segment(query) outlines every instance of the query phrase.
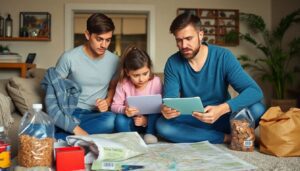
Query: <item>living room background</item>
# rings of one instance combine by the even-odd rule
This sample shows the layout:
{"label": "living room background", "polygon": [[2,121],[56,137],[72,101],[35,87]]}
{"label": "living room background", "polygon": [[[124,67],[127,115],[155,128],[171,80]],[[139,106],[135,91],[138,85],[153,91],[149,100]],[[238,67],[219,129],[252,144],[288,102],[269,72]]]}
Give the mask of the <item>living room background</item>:
{"label": "living room background", "polygon": [[[283,16],[300,6],[300,2],[296,0],[285,1],[279,0],[266,0],[262,1],[258,0],[249,1],[239,0],[217,0],[213,1],[207,0],[166,0],[162,1],[158,0],[90,0],[57,0],[45,1],[27,0],[21,3],[17,0],[0,0],[0,12],[2,16],[6,17],[9,12],[13,20],[13,36],[19,36],[19,12],[49,12],[51,15],[51,41],[0,41],[0,45],[8,45],[12,52],[16,52],[23,56],[24,61],[28,53],[33,52],[38,53],[35,62],[38,68],[47,68],[55,65],[58,58],[65,51],[65,8],[66,4],[78,3],[87,4],[112,4],[110,5],[119,4],[125,4],[148,5],[153,6],[155,15],[154,16],[155,30],[154,34],[155,40],[155,52],[153,58],[155,59],[154,66],[154,70],[157,72],[162,72],[166,61],[169,56],[177,50],[173,36],[168,31],[171,22],[177,14],[176,15],[177,8],[205,8],[228,9],[237,9],[241,12],[245,12],[254,13],[263,17],[268,27],[276,25]],[[256,50],[245,42],[241,41],[239,45],[240,46],[228,47],[236,56],[243,54],[250,54],[251,56],[255,56]],[[1,70],[0,73],[0,78],[7,78],[18,74],[17,71]],[[295,34],[299,34],[299,27],[294,27],[288,31],[289,37],[293,37]],[[240,31],[242,32],[246,29],[240,24]]]}

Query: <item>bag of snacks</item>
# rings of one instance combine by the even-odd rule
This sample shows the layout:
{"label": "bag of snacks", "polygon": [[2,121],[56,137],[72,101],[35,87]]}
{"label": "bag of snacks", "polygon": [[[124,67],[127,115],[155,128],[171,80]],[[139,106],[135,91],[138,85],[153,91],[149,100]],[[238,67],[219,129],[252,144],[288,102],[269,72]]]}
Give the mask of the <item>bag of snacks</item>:
{"label": "bag of snacks", "polygon": [[32,167],[41,166],[50,167],[52,166],[53,154],[54,132],[54,125],[52,119],[46,114],[42,110],[42,104],[33,104],[33,108],[26,112],[23,117],[19,129],[19,136],[18,159],[18,165],[25,167]]}
{"label": "bag of snacks", "polygon": [[238,112],[232,114],[230,119],[231,129],[231,134],[232,138],[231,140],[230,149],[240,151],[252,151],[254,150],[255,132],[254,133],[255,125],[255,121],[252,116],[250,111],[246,107]]}

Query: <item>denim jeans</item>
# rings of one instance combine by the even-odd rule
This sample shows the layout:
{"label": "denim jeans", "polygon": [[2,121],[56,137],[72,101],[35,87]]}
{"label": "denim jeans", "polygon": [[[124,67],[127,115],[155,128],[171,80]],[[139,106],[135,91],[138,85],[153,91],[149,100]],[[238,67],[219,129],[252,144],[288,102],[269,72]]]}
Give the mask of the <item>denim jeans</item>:
{"label": "denim jeans", "polygon": [[135,126],[133,118],[125,116],[127,115],[125,114],[117,114],[115,122],[115,127],[117,132],[129,132],[136,131],[140,133],[152,134],[154,135],[156,134],[155,125],[157,120],[161,114],[154,114],[144,115],[147,117],[148,121],[147,126],[145,127],[139,126]]}
{"label": "denim jeans", "polygon": [[[112,112],[101,112],[93,110],[89,110],[77,108],[73,113],[72,115],[77,118],[80,122],[79,126],[89,134],[93,134],[110,133],[114,132],[114,124],[116,115]],[[55,137],[57,139],[61,139],[65,140],[68,135],[73,135],[61,129],[57,127],[56,126],[56,130]]]}
{"label": "denim jeans", "polygon": [[[158,120],[156,126],[157,131],[159,136],[163,137],[167,140],[178,143],[189,142],[198,142],[207,140],[211,143],[224,143],[224,134],[229,134],[231,130],[230,123],[230,114],[232,113],[227,113],[219,118],[217,121],[212,124],[204,123],[190,115],[181,115],[175,118],[167,120],[162,115]],[[248,107],[255,121],[255,127],[257,127],[261,117],[265,111],[265,106],[260,102]]]}

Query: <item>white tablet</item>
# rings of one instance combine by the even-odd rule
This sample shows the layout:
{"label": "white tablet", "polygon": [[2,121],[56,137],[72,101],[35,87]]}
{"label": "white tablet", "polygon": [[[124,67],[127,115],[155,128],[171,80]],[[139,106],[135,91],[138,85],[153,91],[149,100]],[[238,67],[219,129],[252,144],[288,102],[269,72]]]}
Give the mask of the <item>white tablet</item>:
{"label": "white tablet", "polygon": [[162,101],[162,97],[159,93],[158,95],[154,95],[138,96],[131,96],[127,97],[127,103],[129,107],[134,107],[138,109],[141,115],[142,114],[155,114],[160,113]]}

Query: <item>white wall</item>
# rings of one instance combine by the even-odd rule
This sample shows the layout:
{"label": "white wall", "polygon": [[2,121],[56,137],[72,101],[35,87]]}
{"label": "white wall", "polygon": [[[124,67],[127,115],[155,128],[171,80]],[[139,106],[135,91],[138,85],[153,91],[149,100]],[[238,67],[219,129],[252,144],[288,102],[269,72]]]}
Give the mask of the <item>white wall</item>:
{"label": "white wall", "polygon": [[[263,17],[269,27],[271,24],[271,0],[254,0],[250,1],[238,0],[213,0],[215,1],[207,0],[50,0],[46,1],[34,0],[26,0],[22,1],[18,0],[0,0],[0,13],[3,15],[9,13],[11,13],[13,20],[13,35],[18,37],[19,19],[19,12],[25,12],[38,11],[51,13],[51,41],[47,42],[14,41],[0,41],[0,44],[5,45],[9,45],[11,51],[18,53],[25,57],[30,52],[36,52],[37,54],[36,62],[38,67],[45,68],[52,66],[54,66],[57,60],[64,50],[64,8],[66,3],[73,3],[124,4],[147,4],[155,6],[155,27],[156,31],[155,40],[155,60],[154,69],[158,72],[163,71],[164,65],[168,57],[177,50],[173,36],[168,32],[170,24],[176,15],[177,8],[207,8],[230,9],[238,9],[243,12],[248,12],[255,13]],[[229,47],[235,55],[254,53],[249,47],[242,42],[238,47]],[[3,70],[0,70],[0,78],[7,77],[7,72]],[[243,32],[243,27],[240,28]]]}

